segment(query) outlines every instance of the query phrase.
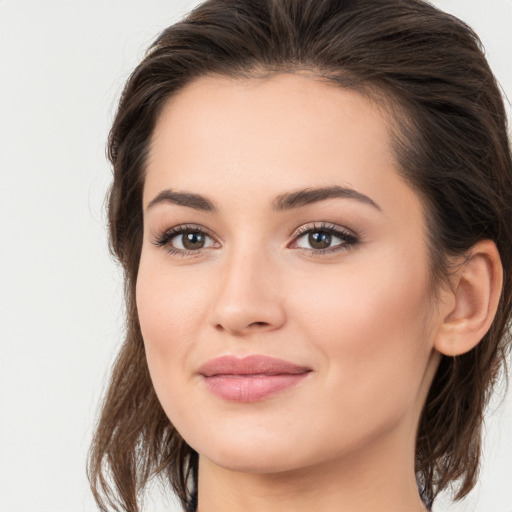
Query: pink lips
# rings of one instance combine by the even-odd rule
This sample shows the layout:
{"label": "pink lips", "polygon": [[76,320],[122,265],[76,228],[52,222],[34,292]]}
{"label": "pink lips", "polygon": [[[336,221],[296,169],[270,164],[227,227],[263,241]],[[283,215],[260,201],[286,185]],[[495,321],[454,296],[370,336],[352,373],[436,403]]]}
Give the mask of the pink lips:
{"label": "pink lips", "polygon": [[235,402],[251,402],[260,400],[277,392],[295,385],[308,375],[311,369],[282,360],[262,355],[254,355],[243,358],[238,358],[234,356],[223,356],[211,360],[199,368],[198,373],[204,377],[208,389],[215,395],[225,400]]}

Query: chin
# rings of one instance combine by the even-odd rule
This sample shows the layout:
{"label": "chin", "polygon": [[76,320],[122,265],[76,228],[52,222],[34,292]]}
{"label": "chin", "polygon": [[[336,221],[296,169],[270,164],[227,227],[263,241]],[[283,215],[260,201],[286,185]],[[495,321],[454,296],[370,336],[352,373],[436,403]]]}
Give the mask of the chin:
{"label": "chin", "polygon": [[246,437],[241,438],[231,435],[227,443],[226,438],[218,439],[210,438],[208,444],[199,443],[195,446],[190,444],[199,454],[218,466],[236,472],[263,474],[284,472],[292,470],[303,465],[305,461],[298,460],[306,456],[297,453],[297,442],[284,441],[274,435],[272,439],[263,440],[257,437],[250,438]]}
{"label": "chin", "polygon": [[226,451],[222,453],[206,454],[200,454],[200,457],[204,457],[216,465],[230,471],[234,472],[256,474],[266,474],[283,473],[297,469],[302,466],[290,460],[289,456],[279,455],[263,450],[254,450],[255,453],[246,453],[231,451]]}

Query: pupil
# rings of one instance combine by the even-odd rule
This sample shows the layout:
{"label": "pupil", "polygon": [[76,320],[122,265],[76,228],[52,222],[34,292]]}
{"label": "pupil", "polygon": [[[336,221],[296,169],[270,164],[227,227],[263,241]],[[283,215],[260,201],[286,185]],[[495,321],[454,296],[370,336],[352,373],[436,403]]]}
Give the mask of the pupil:
{"label": "pupil", "polygon": [[324,232],[314,232],[309,234],[309,242],[312,247],[318,249],[324,249],[329,247],[331,243],[331,234]]}
{"label": "pupil", "polygon": [[183,246],[187,249],[196,249],[204,247],[204,239],[203,235],[199,233],[190,232],[183,235]]}

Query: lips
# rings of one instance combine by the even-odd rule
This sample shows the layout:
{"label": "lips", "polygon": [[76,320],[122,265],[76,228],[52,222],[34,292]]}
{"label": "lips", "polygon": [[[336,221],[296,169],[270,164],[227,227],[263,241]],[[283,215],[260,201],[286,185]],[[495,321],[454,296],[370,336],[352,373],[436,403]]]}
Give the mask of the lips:
{"label": "lips", "polygon": [[299,365],[283,360],[261,355],[253,355],[243,358],[238,358],[234,356],[224,356],[210,360],[199,368],[198,372],[204,379],[207,389],[218,397],[231,402],[251,402],[260,400],[297,384],[311,372],[310,368]]}

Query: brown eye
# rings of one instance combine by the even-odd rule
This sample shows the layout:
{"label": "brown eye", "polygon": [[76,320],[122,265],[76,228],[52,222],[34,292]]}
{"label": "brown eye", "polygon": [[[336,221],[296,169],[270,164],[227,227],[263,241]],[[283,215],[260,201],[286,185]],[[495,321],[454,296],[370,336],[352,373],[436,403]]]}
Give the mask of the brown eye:
{"label": "brown eye", "polygon": [[187,254],[204,249],[216,247],[216,243],[213,238],[204,231],[195,227],[177,226],[167,231],[153,243],[158,246],[166,247],[171,254]]}
{"label": "brown eye", "polygon": [[313,226],[310,228],[304,226],[299,230],[299,234],[291,246],[294,247],[307,250],[307,251],[319,254],[328,253],[348,249],[354,246],[358,243],[358,239],[356,235],[340,226],[327,224],[325,225]]}
{"label": "brown eye", "polygon": [[318,249],[325,249],[331,246],[331,238],[332,238],[330,233],[319,231],[315,232],[310,232],[308,236],[308,242],[311,248]]}
{"label": "brown eye", "polygon": [[182,245],[184,249],[189,250],[195,250],[203,248],[205,244],[205,236],[203,233],[195,232],[186,232],[181,235],[182,239]]}

